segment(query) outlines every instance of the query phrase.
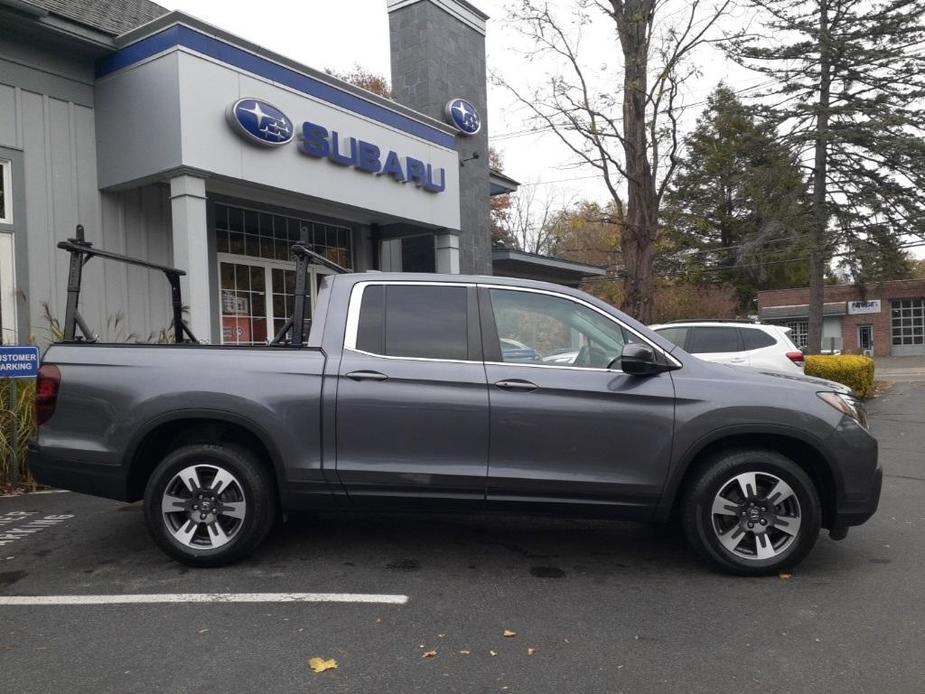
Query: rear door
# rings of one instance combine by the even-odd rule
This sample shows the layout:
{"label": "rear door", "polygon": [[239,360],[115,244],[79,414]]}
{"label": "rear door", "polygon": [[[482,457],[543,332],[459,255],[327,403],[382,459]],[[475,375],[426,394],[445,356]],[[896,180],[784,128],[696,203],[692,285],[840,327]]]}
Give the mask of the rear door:
{"label": "rear door", "polygon": [[[674,423],[674,389],[670,373],[642,377],[623,374],[618,361],[625,342],[639,338],[608,315],[587,303],[552,292],[501,287],[480,287],[480,305],[491,410],[490,462],[488,474],[488,505],[502,508],[544,511],[568,506],[593,511],[646,517],[659,499],[669,465]],[[563,353],[576,354],[568,366],[550,362],[526,363],[509,360],[499,345],[500,339],[515,340],[536,351],[543,358]]]}
{"label": "rear door", "polygon": [[348,313],[345,344],[338,373],[336,408],[336,471],[354,504],[395,505],[401,507],[438,504],[480,505],[484,504],[489,432],[487,384],[482,360],[475,285],[407,282],[363,282],[353,287]]}
{"label": "rear door", "polygon": [[740,366],[750,366],[750,360],[744,349],[738,328],[733,325],[723,326],[692,326],[688,340],[688,352],[709,361]]}

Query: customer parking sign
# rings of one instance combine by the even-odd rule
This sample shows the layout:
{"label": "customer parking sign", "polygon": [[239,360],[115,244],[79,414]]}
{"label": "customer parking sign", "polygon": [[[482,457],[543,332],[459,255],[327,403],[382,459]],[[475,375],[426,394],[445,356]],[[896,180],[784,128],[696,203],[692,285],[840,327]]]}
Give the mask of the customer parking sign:
{"label": "customer parking sign", "polygon": [[0,379],[9,378],[37,378],[39,366],[39,348],[32,346],[16,346],[14,347],[0,347]]}

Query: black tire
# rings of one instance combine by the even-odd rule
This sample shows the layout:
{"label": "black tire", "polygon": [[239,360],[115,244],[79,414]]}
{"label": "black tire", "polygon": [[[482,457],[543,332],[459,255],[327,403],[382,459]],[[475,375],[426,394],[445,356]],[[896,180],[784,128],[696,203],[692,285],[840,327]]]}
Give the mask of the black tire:
{"label": "black tire", "polygon": [[[158,465],[149,479],[145,491],[144,514],[148,528],[154,540],[163,551],[178,561],[193,567],[212,567],[226,565],[247,556],[261,544],[273,525],[277,514],[277,504],[274,483],[268,465],[246,447],[233,444],[198,443],[183,446],[171,451]],[[205,501],[196,499],[197,493],[191,490],[190,483],[182,484],[179,477],[182,472],[194,467],[201,492],[206,496]],[[221,493],[215,496],[212,486],[220,475],[219,470],[224,471],[222,478],[228,481]],[[178,511],[165,511],[164,503]],[[208,504],[208,512],[203,511]]]}
{"label": "black tire", "polygon": [[[739,575],[770,575],[794,567],[805,558],[816,542],[821,524],[821,505],[818,492],[809,476],[793,461],[774,451],[757,449],[727,451],[715,456],[701,466],[691,480],[683,500],[681,520],[689,543],[700,555],[722,570]],[[779,488],[774,480],[785,482],[793,493],[784,498],[780,492],[769,493]],[[752,482],[740,483],[744,480],[754,480],[754,496],[747,496],[741,489],[752,489]],[[714,499],[723,510],[714,515]],[[721,532],[727,544],[735,546],[730,549],[720,539]],[[759,553],[775,553],[769,557],[758,557]],[[784,527],[795,530],[791,535]]]}

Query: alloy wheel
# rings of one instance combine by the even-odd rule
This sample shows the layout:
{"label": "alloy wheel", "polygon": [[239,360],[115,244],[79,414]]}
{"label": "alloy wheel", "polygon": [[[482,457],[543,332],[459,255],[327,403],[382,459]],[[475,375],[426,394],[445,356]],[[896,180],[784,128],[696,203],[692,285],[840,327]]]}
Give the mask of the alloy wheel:
{"label": "alloy wheel", "polygon": [[753,561],[763,561],[777,558],[789,549],[798,536],[801,525],[801,506],[796,494],[789,484],[776,475],[768,472],[746,472],[734,476],[722,485],[713,500],[711,511],[712,527],[721,545],[729,552],[738,558]]}
{"label": "alloy wheel", "polygon": [[229,543],[240,531],[247,513],[247,506],[241,484],[236,477],[227,470],[215,465],[203,464],[186,467],[173,476],[165,488],[161,504],[164,523],[175,540],[190,548],[207,550],[219,548]]}

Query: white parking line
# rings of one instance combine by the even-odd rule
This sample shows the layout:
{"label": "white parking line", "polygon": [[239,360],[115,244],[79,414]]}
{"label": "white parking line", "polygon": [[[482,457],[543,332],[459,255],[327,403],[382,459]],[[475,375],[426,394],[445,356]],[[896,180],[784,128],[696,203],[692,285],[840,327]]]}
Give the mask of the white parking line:
{"label": "white parking line", "polygon": [[405,595],[333,593],[178,593],[171,594],[95,595],[0,596],[0,606],[84,605],[158,604],[163,603],[362,603],[387,604],[406,604],[409,598]]}

